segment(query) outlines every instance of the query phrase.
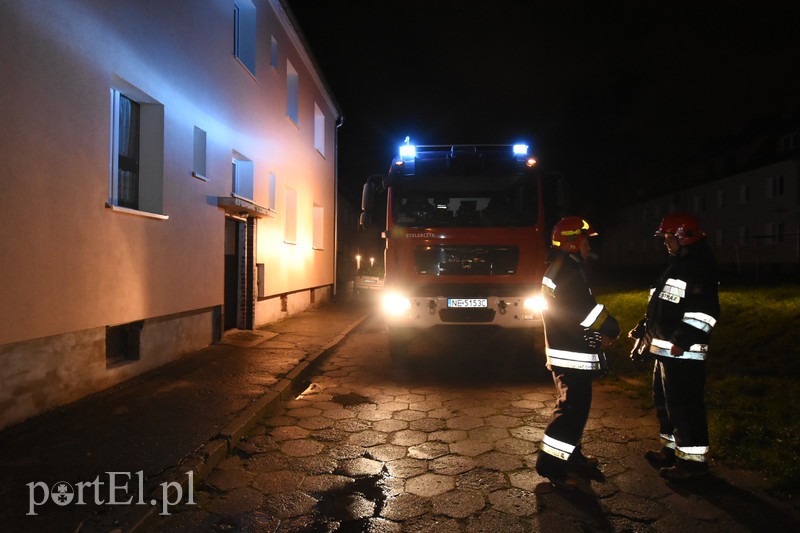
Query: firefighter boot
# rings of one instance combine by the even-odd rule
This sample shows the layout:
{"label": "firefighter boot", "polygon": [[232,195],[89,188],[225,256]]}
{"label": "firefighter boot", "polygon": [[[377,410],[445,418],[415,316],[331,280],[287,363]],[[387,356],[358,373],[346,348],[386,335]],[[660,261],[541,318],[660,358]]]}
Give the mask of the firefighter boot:
{"label": "firefighter boot", "polygon": [[700,478],[704,476],[708,473],[708,465],[703,462],[677,460],[675,466],[662,468],[659,471],[660,477],[675,482],[680,482],[692,480]]}
{"label": "firefighter boot", "polygon": [[567,491],[575,491],[579,490],[580,478],[567,471],[567,462],[540,451],[536,465],[536,470],[539,475],[546,477],[555,488]]}
{"label": "firefighter boot", "polygon": [[597,457],[583,454],[582,449],[579,445],[569,457],[568,465],[577,467],[590,468],[598,468],[599,464],[599,461]]}
{"label": "firefighter boot", "polygon": [[567,467],[569,471],[574,473],[583,478],[598,481],[605,481],[605,477],[599,468],[599,461],[596,456],[584,455],[580,447],[576,447],[567,462]]}
{"label": "firefighter boot", "polygon": [[670,467],[674,465],[676,460],[674,449],[666,446],[657,451],[648,451],[645,453],[645,457],[654,467]]}

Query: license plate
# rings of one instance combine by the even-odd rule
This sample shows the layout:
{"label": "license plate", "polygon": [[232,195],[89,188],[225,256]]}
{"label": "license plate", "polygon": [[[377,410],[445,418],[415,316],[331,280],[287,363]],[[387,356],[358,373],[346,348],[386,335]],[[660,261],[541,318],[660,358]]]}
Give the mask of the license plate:
{"label": "license plate", "polygon": [[449,298],[448,301],[448,307],[455,308],[484,308],[488,307],[488,299],[479,298],[465,299]]}

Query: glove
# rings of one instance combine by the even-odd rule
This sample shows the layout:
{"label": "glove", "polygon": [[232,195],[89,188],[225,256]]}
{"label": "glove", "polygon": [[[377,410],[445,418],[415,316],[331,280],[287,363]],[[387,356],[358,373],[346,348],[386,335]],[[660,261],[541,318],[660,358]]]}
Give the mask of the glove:
{"label": "glove", "polygon": [[598,352],[602,349],[603,345],[603,335],[596,331],[591,330],[587,328],[588,329],[584,329],[583,337],[590,351],[594,352]]}
{"label": "glove", "polygon": [[637,339],[629,355],[630,359],[635,363],[642,363],[648,356],[648,350],[651,338],[650,334],[644,334],[640,337],[633,337]]}
{"label": "glove", "polygon": [[685,350],[676,344],[673,344],[670,350],[670,354],[675,356],[677,357],[681,357],[685,351]]}
{"label": "glove", "polygon": [[642,318],[638,323],[628,334],[629,338],[641,339],[644,335],[646,330],[646,318]]}

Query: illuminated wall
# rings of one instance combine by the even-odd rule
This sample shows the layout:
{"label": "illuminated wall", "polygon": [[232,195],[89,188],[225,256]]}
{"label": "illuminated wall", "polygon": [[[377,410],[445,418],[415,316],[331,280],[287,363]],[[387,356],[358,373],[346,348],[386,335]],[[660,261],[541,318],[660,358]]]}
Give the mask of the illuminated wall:
{"label": "illuminated wall", "polygon": [[[217,199],[232,196],[232,153],[241,153],[253,162],[253,203],[275,209],[258,221],[257,262],[265,264],[267,297],[334,283],[335,167],[335,132],[339,112],[280,0],[251,0],[255,10],[254,59],[249,67],[234,55],[234,1],[157,2],[136,0],[27,0],[0,3],[0,60],[4,80],[0,87],[0,334],[0,372],[11,364],[2,354],[5,346],[127,323],[215,309],[223,305],[225,212]],[[163,178],[160,216],[107,207],[111,193],[112,88],[129,87],[151,99],[163,112]],[[284,190],[297,191],[297,244],[284,244]],[[206,132],[206,180],[193,176],[196,127]],[[287,117],[287,61],[297,74],[297,122]],[[312,249],[315,204],[323,212],[321,250]],[[269,185],[269,174],[275,175],[274,200]],[[0,373],[0,385],[5,384],[12,372]],[[106,386],[117,378],[99,381],[95,388]],[[210,332],[202,332],[207,344]]]}

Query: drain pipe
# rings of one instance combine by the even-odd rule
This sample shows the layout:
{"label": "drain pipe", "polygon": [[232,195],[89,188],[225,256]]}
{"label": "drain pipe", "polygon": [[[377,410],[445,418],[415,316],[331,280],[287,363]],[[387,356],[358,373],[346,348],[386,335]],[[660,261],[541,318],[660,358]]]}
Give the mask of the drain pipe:
{"label": "drain pipe", "polygon": [[339,166],[339,128],[344,124],[344,116],[340,114],[337,118],[334,135],[334,239],[333,262],[333,296],[335,297],[338,292],[338,264],[339,236],[338,231],[339,227],[338,196]]}

